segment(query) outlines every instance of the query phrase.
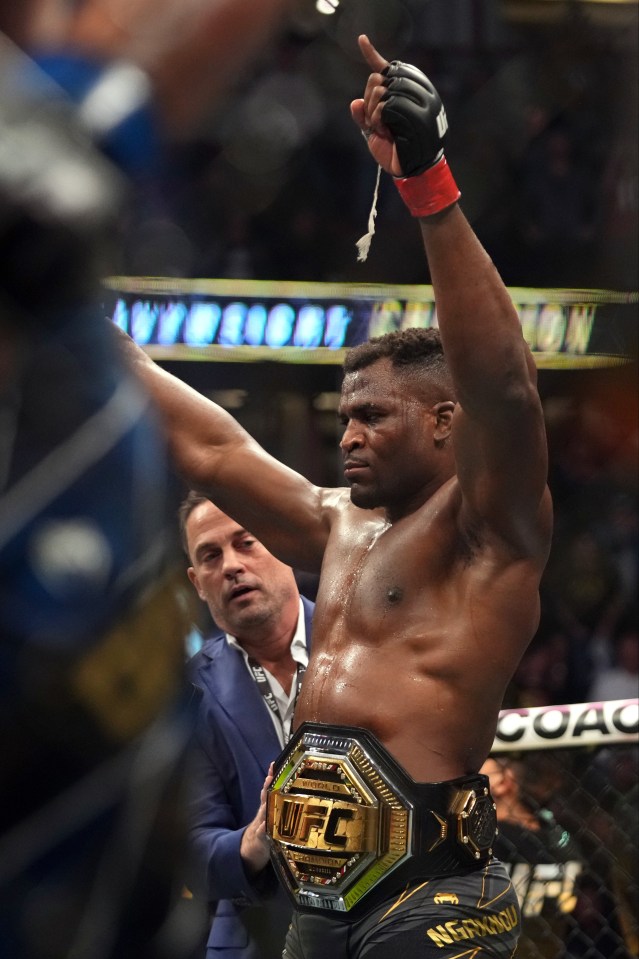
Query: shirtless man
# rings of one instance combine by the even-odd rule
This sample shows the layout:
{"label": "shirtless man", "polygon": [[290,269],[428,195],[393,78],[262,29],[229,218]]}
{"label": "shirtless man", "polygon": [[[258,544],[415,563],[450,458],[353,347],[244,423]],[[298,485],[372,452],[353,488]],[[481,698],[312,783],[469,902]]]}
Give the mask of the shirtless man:
{"label": "shirtless man", "polygon": [[549,551],[553,510],[546,484],[547,450],[535,368],[506,288],[457,204],[459,194],[443,155],[445,112],[430,82],[411,65],[387,62],[363,36],[359,46],[371,72],[363,97],[350,104],[353,119],[366,138],[371,155],[390,175],[420,227],[434,288],[445,363],[434,331],[406,331],[354,348],[346,359],[340,409],[346,489],[319,488],[268,455],[228,414],[161,369],[130,343],[129,354],[162,412],[177,465],[187,478],[289,565],[321,573],[314,623],[314,646],[295,716],[297,731],[275,773],[269,796],[269,829],[275,863],[297,906],[285,950],[286,959],[340,957],[452,956],[481,949],[482,955],[511,956],[519,929],[518,907],[504,868],[492,857],[493,805],[478,772],[491,747],[505,687],[538,625],[538,585]]}

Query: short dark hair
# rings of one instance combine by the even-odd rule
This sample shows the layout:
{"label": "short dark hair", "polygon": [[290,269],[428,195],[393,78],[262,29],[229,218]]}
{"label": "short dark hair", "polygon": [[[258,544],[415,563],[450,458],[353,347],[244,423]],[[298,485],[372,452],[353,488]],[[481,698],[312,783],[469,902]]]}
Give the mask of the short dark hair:
{"label": "short dark hair", "polygon": [[194,490],[190,490],[178,508],[178,516],[181,544],[185,553],[190,560],[186,530],[186,525],[189,517],[193,510],[203,502],[209,502],[208,497]]}
{"label": "short dark hair", "polygon": [[384,358],[388,358],[394,367],[427,374],[429,378],[441,382],[453,396],[453,387],[445,357],[439,331],[433,328],[409,328],[399,331],[392,331],[352,347],[346,354],[343,365],[344,374],[350,374],[367,367]]}

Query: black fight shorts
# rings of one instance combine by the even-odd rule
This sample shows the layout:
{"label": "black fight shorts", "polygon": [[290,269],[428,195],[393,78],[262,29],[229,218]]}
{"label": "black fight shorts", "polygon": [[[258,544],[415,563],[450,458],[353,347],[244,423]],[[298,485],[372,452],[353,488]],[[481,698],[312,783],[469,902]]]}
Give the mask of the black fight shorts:
{"label": "black fight shorts", "polygon": [[511,959],[520,933],[521,919],[517,897],[504,865],[493,858],[486,865],[466,875],[410,881],[403,891],[378,904],[356,921],[347,923],[323,914],[295,911],[285,944],[283,959],[437,959],[470,958],[475,956]]}

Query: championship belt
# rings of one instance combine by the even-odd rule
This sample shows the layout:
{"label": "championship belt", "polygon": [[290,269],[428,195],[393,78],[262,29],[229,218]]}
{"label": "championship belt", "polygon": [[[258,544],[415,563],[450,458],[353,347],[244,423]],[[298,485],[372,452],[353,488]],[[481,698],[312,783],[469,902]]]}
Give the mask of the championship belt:
{"label": "championship belt", "polygon": [[379,898],[372,891],[389,895],[411,878],[466,874],[489,860],[497,830],[495,806],[488,788],[488,777],[479,774],[439,783],[415,783],[371,733],[358,727],[303,723],[276,761],[274,778],[267,796],[267,827],[273,864],[279,877],[298,909],[325,911],[345,920],[357,918],[352,912],[365,896],[367,906]]}

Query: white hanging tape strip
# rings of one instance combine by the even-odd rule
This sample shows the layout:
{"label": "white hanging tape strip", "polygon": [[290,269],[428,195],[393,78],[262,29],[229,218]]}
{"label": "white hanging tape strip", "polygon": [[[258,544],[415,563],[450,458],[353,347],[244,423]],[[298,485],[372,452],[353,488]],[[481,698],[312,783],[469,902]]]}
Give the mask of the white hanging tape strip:
{"label": "white hanging tape strip", "polygon": [[375,219],[377,215],[377,204],[381,173],[382,168],[378,164],[377,174],[372,204],[368,220],[368,232],[359,239],[356,244],[358,250],[358,254],[357,258],[358,262],[363,262],[367,259],[375,229]]}

